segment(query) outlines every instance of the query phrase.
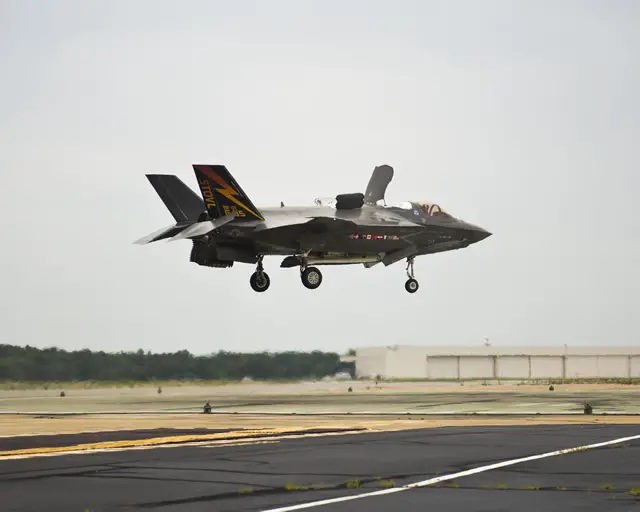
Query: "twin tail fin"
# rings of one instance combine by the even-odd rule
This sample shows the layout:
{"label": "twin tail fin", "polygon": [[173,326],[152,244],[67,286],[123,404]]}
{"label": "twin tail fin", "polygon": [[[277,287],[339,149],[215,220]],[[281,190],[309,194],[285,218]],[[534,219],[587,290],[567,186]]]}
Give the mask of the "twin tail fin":
{"label": "twin tail fin", "polygon": [[204,202],[205,206],[210,218],[216,219],[228,215],[235,214],[235,222],[263,221],[264,217],[235,180],[224,165],[206,165],[194,164],[193,167]]}

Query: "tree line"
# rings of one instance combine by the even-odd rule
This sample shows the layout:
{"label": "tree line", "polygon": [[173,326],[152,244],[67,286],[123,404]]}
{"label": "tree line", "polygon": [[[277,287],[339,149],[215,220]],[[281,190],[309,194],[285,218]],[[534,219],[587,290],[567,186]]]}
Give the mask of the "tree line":
{"label": "tree line", "polygon": [[311,352],[247,353],[238,353],[222,351],[203,356],[195,356],[185,350],[172,353],[129,352],[109,353],[86,350],[70,351],[53,348],[20,347],[9,345],[0,345],[0,381],[86,381],[90,380],[109,381],[134,380],[141,381],[181,379],[186,380],[239,380],[246,377],[263,380],[280,380],[318,378],[334,374],[340,367],[340,356],[336,353],[316,351]]}

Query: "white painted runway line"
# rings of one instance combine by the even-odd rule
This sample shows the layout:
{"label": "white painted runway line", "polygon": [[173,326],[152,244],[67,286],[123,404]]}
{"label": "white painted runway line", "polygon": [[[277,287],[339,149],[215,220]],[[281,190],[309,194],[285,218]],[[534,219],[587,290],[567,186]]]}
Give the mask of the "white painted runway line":
{"label": "white painted runway line", "polygon": [[264,510],[261,512],[289,512],[360,499],[391,494],[405,491],[415,488],[423,487],[441,482],[488,471],[525,462],[581,451],[622,443],[633,440],[640,439],[640,435],[637,435],[593,444],[559,450],[525,457],[488,465],[452,474],[437,477],[399,487],[374,491],[356,495],[352,495],[316,501],[278,508]]}

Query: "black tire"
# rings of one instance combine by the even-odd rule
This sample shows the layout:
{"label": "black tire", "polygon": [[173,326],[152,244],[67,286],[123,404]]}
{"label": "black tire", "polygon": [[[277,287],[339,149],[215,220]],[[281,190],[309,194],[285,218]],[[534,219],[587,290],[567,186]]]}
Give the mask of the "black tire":
{"label": "black tire", "polygon": [[262,272],[261,276],[258,272],[254,272],[250,278],[250,284],[253,290],[257,292],[264,292],[269,288],[270,284],[270,278],[266,272]]}
{"label": "black tire", "polygon": [[307,267],[301,274],[301,279],[304,286],[309,289],[316,289],[321,285],[322,281],[322,274],[318,268],[314,267]]}
{"label": "black tire", "polygon": [[412,278],[411,278],[406,281],[405,286],[406,291],[410,293],[414,293],[418,290],[419,286],[419,285],[418,281]]}

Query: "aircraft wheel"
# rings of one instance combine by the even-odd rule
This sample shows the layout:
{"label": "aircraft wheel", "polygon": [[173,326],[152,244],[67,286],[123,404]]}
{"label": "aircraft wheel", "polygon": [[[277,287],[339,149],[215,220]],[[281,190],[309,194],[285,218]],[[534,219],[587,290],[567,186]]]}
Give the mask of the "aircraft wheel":
{"label": "aircraft wheel", "polygon": [[307,267],[301,274],[301,279],[304,286],[309,289],[315,289],[319,287],[322,282],[322,274],[318,268],[314,267]]}
{"label": "aircraft wheel", "polygon": [[418,290],[419,286],[418,280],[411,278],[406,281],[405,285],[405,289],[410,293],[414,293]]}
{"label": "aircraft wheel", "polygon": [[264,292],[269,288],[270,284],[270,279],[267,273],[263,272],[262,273],[254,272],[251,276],[250,280],[250,284],[253,290],[257,292]]}

